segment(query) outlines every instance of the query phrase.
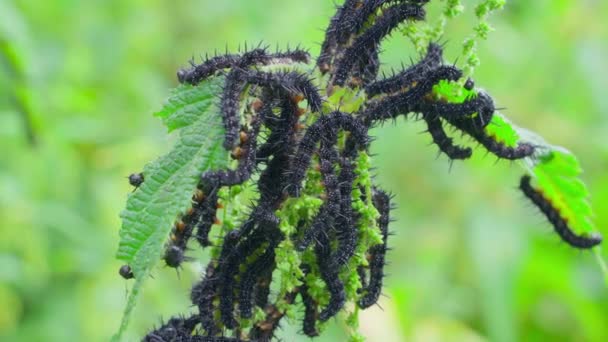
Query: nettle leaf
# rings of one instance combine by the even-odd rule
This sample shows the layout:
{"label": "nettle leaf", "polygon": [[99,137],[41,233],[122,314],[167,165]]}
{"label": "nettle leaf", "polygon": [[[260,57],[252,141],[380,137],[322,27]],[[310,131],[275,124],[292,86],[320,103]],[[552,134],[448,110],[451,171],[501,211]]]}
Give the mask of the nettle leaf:
{"label": "nettle leaf", "polygon": [[[576,157],[568,151],[560,147],[544,144],[536,148],[543,153],[535,158],[526,158],[525,163],[527,167],[536,179],[537,187],[559,212],[562,217],[568,222],[568,226],[577,234],[590,236],[597,229],[592,220],[594,215],[589,200],[589,193],[583,181],[579,178],[582,170]],[[594,253],[608,286],[608,269],[600,247],[595,247]]]}
{"label": "nettle leaf", "polygon": [[220,89],[218,88],[222,83],[223,78],[215,78],[208,81],[206,87],[196,87],[188,85],[181,85],[174,89],[162,109],[153,115],[161,118],[163,122],[167,127],[169,132],[179,128],[191,125],[200,119],[202,113],[208,110],[212,100],[218,93]]}
{"label": "nettle leaf", "polygon": [[495,112],[489,124],[485,127],[485,131],[487,135],[491,137],[495,140],[503,144],[508,147],[513,147],[517,146],[520,139],[520,137],[513,124],[505,117],[501,113]]}
{"label": "nettle leaf", "polygon": [[462,103],[471,97],[477,94],[474,89],[469,90],[465,89],[462,85],[456,82],[451,82],[446,80],[442,80],[433,86],[433,94],[438,97],[443,99],[451,103]]}
{"label": "nettle leaf", "polygon": [[544,196],[558,209],[560,213],[567,221],[572,230],[578,233],[589,233],[595,230],[594,224],[591,220],[593,213],[590,205],[588,201],[589,193],[584,183],[578,178],[582,170],[575,156],[568,151],[560,148],[555,148],[549,150],[544,154],[538,158],[532,170],[538,185],[542,191]]}
{"label": "nettle leaf", "polygon": [[173,222],[178,214],[186,210],[191,204],[191,197],[203,171],[227,167],[229,159],[226,151],[222,146],[224,131],[215,96],[221,92],[222,77],[217,77],[195,87],[182,85],[175,89],[162,110],[154,114],[162,118],[169,130],[179,129],[178,139],[173,149],[169,153],[146,165],[143,172],[145,179],[142,185],[129,196],[125,210],[121,213],[122,225],[119,233],[120,239],[117,258],[129,264],[137,280],[131,291],[119,332],[114,339],[119,340],[126,327],[141,286],[152,269],[160,259],[163,247],[169,235]]}

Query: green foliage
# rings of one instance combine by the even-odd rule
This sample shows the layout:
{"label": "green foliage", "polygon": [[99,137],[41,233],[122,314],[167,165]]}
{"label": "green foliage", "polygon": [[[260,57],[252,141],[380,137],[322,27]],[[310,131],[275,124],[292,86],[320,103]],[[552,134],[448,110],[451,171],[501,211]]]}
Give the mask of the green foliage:
{"label": "green foliage", "polygon": [[121,214],[123,222],[120,232],[121,238],[117,254],[117,258],[126,262],[130,265],[137,280],[132,290],[117,340],[126,327],[141,286],[152,268],[160,259],[163,245],[169,234],[172,222],[179,213],[185,211],[203,171],[227,166],[228,159],[222,144],[224,132],[219,114],[214,102],[223,78],[219,77],[197,87],[181,86],[175,90],[162,110],[154,115],[161,117],[170,131],[179,128],[179,137],[172,151],[146,166],[143,171],[145,182],[129,196],[125,209]]}
{"label": "green foliage", "polygon": [[504,7],[506,0],[482,0],[477,5],[474,10],[475,15],[478,20],[477,24],[473,27],[474,34],[464,40],[462,52],[466,61],[465,63],[464,70],[465,74],[472,75],[475,69],[480,63],[480,62],[477,52],[477,42],[480,40],[487,40],[489,32],[494,31],[488,20],[489,16],[495,11],[500,10]]}
{"label": "green foliage", "polygon": [[[506,0],[480,0],[473,10],[477,22],[473,28],[473,34],[464,39],[462,46],[462,55],[464,58],[464,71],[465,75],[472,75],[475,69],[480,63],[477,49],[478,41],[483,40],[487,40],[489,33],[494,30],[488,20],[491,14],[496,11],[502,10],[506,3]],[[445,4],[435,24],[424,24],[412,23],[405,26],[403,30],[404,35],[412,42],[416,50],[421,53],[425,51],[430,41],[439,41],[445,36],[445,29],[448,22],[463,13],[466,9],[461,0],[444,0]]]}
{"label": "green foliage", "polygon": [[494,115],[488,126],[486,126],[485,131],[489,136],[509,147],[515,147],[519,141],[519,135],[514,127],[507,118],[500,113],[496,111]]}

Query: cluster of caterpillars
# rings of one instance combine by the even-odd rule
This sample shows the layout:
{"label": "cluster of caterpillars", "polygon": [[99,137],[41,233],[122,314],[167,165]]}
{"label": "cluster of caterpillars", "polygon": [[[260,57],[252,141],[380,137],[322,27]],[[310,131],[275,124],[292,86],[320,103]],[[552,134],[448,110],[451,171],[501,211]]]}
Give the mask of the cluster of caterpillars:
{"label": "cluster of caterpillars", "polygon": [[[339,276],[353,257],[360,242],[359,214],[353,210],[357,158],[369,149],[369,129],[388,119],[417,114],[424,120],[434,143],[452,160],[471,158],[472,148],[455,145],[444,129],[448,125],[477,141],[497,157],[512,160],[531,156],[535,151],[534,145],[523,143],[511,148],[489,136],[484,129],[492,119],[495,109],[492,97],[481,91],[458,105],[432,95],[433,87],[442,81],[457,82],[464,76],[456,66],[444,64],[441,45],[434,43],[429,44],[426,54],[415,63],[390,77],[378,78],[380,43],[403,22],[424,20],[426,1],[368,0],[346,0],[331,20],[316,65],[323,77],[319,83],[295,66],[310,63],[309,53],[300,49],[273,53],[261,46],[239,53],[216,56],[177,72],[179,82],[195,85],[211,77],[225,76],[225,84],[218,100],[225,131],[224,146],[238,162],[237,168],[203,173],[193,197],[191,208],[176,221],[166,247],[164,258],[167,265],[176,268],[189,259],[186,254],[189,239],[194,238],[203,249],[212,245],[209,236],[212,226],[219,223],[216,214],[220,189],[249,182],[257,190],[258,198],[237,229],[228,231],[218,242],[221,246],[219,255],[208,263],[201,280],[192,287],[191,299],[198,312],[187,317],[175,317],[144,337],[144,341],[215,341],[270,340],[285,314],[275,303],[279,300],[291,305],[299,298],[304,307],[301,332],[311,337],[318,336],[317,323],[329,320],[344,308],[347,299],[343,282]],[[365,309],[376,303],[382,291],[392,197],[374,185],[368,194],[361,188],[357,189],[363,199],[369,198],[379,214],[374,229],[378,229],[383,242],[370,247],[365,253],[367,263],[351,270],[359,275],[361,286],[355,305]],[[272,298],[273,272],[276,268],[275,256],[277,247],[284,239],[291,239],[299,252],[314,252],[314,265],[303,263],[299,266],[305,277],[316,268],[329,296],[328,302],[322,305],[311,293],[306,280],[282,298]],[[305,188],[307,171],[317,170],[321,177],[323,203],[312,219],[300,221],[295,234],[287,236],[279,229],[280,219],[277,214],[289,198],[298,198]],[[577,247],[588,248],[600,242],[601,238],[576,236],[551,205],[530,186],[529,178],[523,177],[521,189],[546,215],[565,241]],[[328,109],[324,101],[337,87],[347,87],[364,92],[368,98],[358,112],[350,113]],[[256,306],[264,311],[265,319],[254,321],[251,328],[243,330],[240,322],[253,319]],[[143,182],[143,175],[131,175],[130,180],[136,187]],[[126,278],[134,277],[127,265],[119,271]],[[475,86],[469,78],[463,86],[470,91]]]}

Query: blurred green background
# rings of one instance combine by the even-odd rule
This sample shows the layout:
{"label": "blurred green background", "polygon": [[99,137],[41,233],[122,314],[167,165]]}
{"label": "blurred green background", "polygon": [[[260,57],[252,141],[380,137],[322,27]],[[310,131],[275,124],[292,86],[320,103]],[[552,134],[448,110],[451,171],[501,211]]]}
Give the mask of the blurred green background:
{"label": "blurred green background", "polygon": [[[194,55],[262,41],[283,47],[300,43],[316,54],[333,7],[332,0],[152,1],[0,0],[0,341],[106,341],[118,327],[129,284],[116,274],[121,263],[113,259],[118,242],[119,214],[131,189],[125,177],[170,148],[173,139],[153,115],[176,84],[175,71]],[[380,305],[361,314],[361,330],[372,341],[608,341],[608,289],[592,253],[575,251],[562,244],[546,222],[515,189],[522,171],[515,163],[499,162],[480,149],[468,163],[456,162],[450,170],[446,157],[438,157],[420,123],[400,121],[375,130],[379,183],[396,194],[398,205],[386,291]],[[497,29],[480,47],[481,66],[476,70],[476,85],[486,88],[513,121],[576,153],[584,167],[600,231],[608,225],[608,71],[608,3],[600,0],[509,0],[505,10],[491,19]],[[178,279],[174,271],[160,266],[146,285],[128,333],[128,340],[138,340],[154,324],[188,308],[189,287],[201,270],[201,263],[190,263]],[[449,23],[446,33],[448,60],[457,60],[463,38],[472,32],[471,5],[477,1],[464,1],[468,13]],[[409,59],[413,51],[404,37],[396,33],[384,46],[383,60],[387,69]],[[341,341],[347,337],[342,323],[334,321],[320,341]],[[308,340],[295,334],[300,326],[286,324],[281,334],[286,341]],[[436,18],[438,2],[430,7],[430,18]]]}

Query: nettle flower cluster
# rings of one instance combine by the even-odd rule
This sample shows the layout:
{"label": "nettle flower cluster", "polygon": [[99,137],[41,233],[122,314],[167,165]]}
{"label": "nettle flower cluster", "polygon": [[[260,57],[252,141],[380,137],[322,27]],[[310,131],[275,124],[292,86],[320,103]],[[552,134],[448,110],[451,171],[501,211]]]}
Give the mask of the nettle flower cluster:
{"label": "nettle flower cluster", "polygon": [[[381,294],[389,233],[391,196],[373,183],[368,149],[371,141],[368,132],[372,127],[399,116],[416,116],[425,122],[433,142],[452,160],[471,158],[472,148],[455,145],[444,129],[450,126],[474,139],[498,157],[511,160],[525,158],[535,153],[535,146],[525,143],[510,147],[490,135],[486,129],[495,112],[494,102],[488,94],[477,89],[471,79],[464,80],[461,69],[444,63],[441,44],[431,43],[416,63],[389,77],[378,78],[380,43],[403,22],[425,20],[424,5],[429,1],[347,0],[331,20],[314,72],[303,72],[302,65],[310,62],[309,52],[299,49],[273,53],[261,46],[243,52],[212,57],[177,73],[180,83],[196,85],[210,78],[222,78],[224,85],[218,97],[225,133],[224,146],[236,161],[236,168],[204,172],[192,199],[192,206],[175,223],[164,254],[166,265],[177,268],[189,259],[189,240],[195,239],[202,248],[211,248],[211,258],[200,281],[193,286],[190,297],[197,312],[184,316],[176,316],[145,336],[144,341],[216,341],[267,340],[272,338],[284,317],[301,320],[303,334],[317,336],[324,323],[343,310],[350,312],[349,324],[356,327],[357,311],[374,305]],[[563,239],[576,247],[587,248],[600,243],[599,236],[576,236],[543,195],[524,177],[521,184],[522,190],[547,216]],[[456,88],[465,99],[459,103],[450,102],[441,87]],[[142,175],[133,175],[130,180],[136,187],[144,180]],[[127,265],[120,272],[126,279],[133,276]],[[217,218],[219,209],[224,213],[222,222]]]}

